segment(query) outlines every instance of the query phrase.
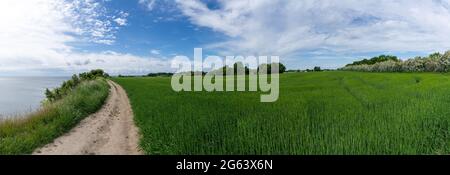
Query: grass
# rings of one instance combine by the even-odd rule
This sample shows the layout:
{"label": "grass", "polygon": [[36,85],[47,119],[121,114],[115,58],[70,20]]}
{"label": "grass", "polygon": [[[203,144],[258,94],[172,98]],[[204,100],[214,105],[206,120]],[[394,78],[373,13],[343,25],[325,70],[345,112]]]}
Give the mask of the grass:
{"label": "grass", "polygon": [[0,123],[0,154],[31,154],[35,149],[51,142],[56,138],[67,132],[84,118],[100,109],[109,94],[109,86],[105,80],[106,79],[99,78],[99,79],[84,82],[79,85],[70,93],[62,99],[53,103],[45,105],[42,109],[23,118],[7,120]]}
{"label": "grass", "polygon": [[259,103],[261,92],[172,92],[169,78],[119,78],[113,79],[124,87],[129,95],[137,123],[143,136],[139,144],[147,154],[245,154],[272,154],[295,155],[336,154],[342,155],[355,154],[450,154],[450,78],[448,74],[426,73],[372,73],[350,72],[321,72],[319,73],[294,73],[280,75],[280,99],[274,103]]}

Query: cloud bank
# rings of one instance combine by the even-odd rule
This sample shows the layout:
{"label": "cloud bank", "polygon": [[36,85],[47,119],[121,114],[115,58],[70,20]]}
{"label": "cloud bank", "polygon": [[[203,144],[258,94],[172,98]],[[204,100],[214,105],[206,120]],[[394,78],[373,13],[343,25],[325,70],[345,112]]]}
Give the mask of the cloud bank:
{"label": "cloud bank", "polygon": [[343,55],[372,52],[423,52],[442,51],[450,49],[450,0],[419,0],[415,1],[407,0],[341,0],[337,1],[321,0],[282,0],[278,1],[270,0],[219,0],[218,8],[209,8],[207,4],[199,0],[175,0],[184,15],[188,17],[191,22],[199,26],[205,27],[224,34],[230,38],[225,41],[214,43],[208,46],[226,54],[247,54],[278,55],[288,58],[294,58],[299,55],[313,55],[324,58],[331,55]]}
{"label": "cloud bank", "polygon": [[35,70],[60,70],[64,72],[71,73],[77,72],[93,68],[103,68],[109,72],[136,73],[141,70],[145,71],[143,67],[156,68],[160,67],[161,61],[155,58],[141,58],[130,54],[126,54],[111,52],[87,53],[77,51],[72,45],[83,43],[103,44],[107,45],[114,44],[116,38],[115,33],[122,27],[127,25],[127,21],[128,13],[122,12],[115,14],[110,12],[103,6],[106,1],[98,0],[0,0],[0,75],[10,72],[35,72]]}

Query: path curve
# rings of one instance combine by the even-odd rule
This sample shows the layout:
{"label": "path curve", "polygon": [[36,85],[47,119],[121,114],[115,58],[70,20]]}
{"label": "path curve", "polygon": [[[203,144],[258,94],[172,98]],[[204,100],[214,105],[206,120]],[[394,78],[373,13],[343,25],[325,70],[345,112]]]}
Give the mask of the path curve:
{"label": "path curve", "polygon": [[108,84],[110,85],[110,94],[104,106],[97,112],[89,116],[83,120],[73,129],[64,135],[56,139],[51,143],[39,149],[35,150],[33,154],[38,155],[138,155],[142,153],[138,146],[139,138],[138,128],[134,125],[133,114],[127,95],[123,88],[119,85],[112,81],[108,80]]}

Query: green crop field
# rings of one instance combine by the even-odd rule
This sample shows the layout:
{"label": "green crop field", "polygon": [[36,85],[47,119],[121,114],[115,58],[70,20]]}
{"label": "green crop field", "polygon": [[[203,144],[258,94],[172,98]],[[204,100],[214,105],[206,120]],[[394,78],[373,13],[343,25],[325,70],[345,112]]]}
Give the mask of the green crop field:
{"label": "green crop field", "polygon": [[142,133],[141,146],[147,154],[278,154],[299,155],[322,154],[450,154],[450,75],[434,73],[371,73],[349,72],[321,72],[317,73],[290,73],[280,75],[280,97],[276,103],[260,103],[260,92],[174,92],[171,87],[169,78],[119,78],[113,79],[126,89],[132,105],[136,122]]}

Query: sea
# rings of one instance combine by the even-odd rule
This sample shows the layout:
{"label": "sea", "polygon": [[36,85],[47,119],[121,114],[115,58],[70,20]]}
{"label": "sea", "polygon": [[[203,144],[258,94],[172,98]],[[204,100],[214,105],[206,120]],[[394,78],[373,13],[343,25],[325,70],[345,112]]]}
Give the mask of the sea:
{"label": "sea", "polygon": [[70,79],[70,77],[0,77],[0,119],[19,117],[27,114],[37,110],[41,107],[41,103],[45,98],[45,89],[47,88],[51,89],[57,87],[61,85],[63,81]]}

